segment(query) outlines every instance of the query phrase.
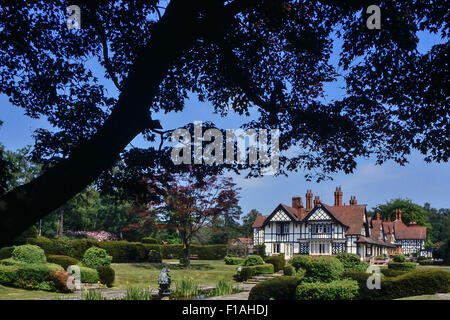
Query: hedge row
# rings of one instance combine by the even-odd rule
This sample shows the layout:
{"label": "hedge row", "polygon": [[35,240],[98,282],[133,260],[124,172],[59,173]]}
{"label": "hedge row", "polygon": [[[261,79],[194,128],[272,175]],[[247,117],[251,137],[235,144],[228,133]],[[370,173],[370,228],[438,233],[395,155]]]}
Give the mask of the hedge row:
{"label": "hedge row", "polygon": [[388,269],[395,270],[407,271],[414,270],[417,268],[417,263],[409,262],[391,262],[389,263],[388,264]]}
{"label": "hedge row", "polygon": [[244,258],[229,256],[231,255],[228,255],[224,257],[225,264],[230,265],[243,265],[244,261]]}
{"label": "hedge row", "polygon": [[346,279],[344,280],[337,280],[327,283],[318,282],[314,283],[309,283],[307,282],[299,284],[296,289],[296,294],[295,296],[297,300],[350,300],[358,296],[359,287],[358,282],[353,280]]}
{"label": "hedge row", "polygon": [[[27,239],[28,243],[42,247],[47,255],[60,255],[69,256],[81,260],[86,250],[94,246],[104,249],[113,257],[112,263],[135,262],[144,262],[148,260],[148,254],[151,249],[161,253],[163,259],[180,259],[183,255],[183,245],[162,245],[146,243],[122,241],[109,241],[99,242],[93,239],[78,239],[70,240],[50,239],[42,237]],[[227,245],[191,245],[191,254],[196,254],[200,260],[220,260],[225,257],[227,249]]]}
{"label": "hedge row", "polygon": [[380,289],[367,289],[367,278],[371,275],[368,273],[354,271],[346,272],[343,277],[352,279],[357,281],[359,285],[359,299],[367,299],[388,300],[411,296],[440,293],[445,293],[450,291],[450,273],[440,270],[414,270],[395,277],[381,277],[381,284]]}
{"label": "hedge row", "polygon": [[281,276],[275,278],[264,281],[257,284],[251,289],[248,300],[269,300],[273,299],[278,300],[291,300],[295,299],[295,295],[296,289],[303,277],[291,276]]}
{"label": "hedge row", "polygon": [[277,272],[280,270],[282,270],[286,264],[286,259],[285,261],[284,253],[283,255],[274,256],[270,256],[263,259],[266,263],[270,263],[273,264],[274,268],[274,271]]}

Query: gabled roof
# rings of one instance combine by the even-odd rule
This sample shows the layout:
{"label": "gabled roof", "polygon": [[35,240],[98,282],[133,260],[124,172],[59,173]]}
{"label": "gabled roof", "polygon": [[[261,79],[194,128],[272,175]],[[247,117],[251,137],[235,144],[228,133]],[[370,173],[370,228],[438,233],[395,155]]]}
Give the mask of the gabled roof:
{"label": "gabled roof", "polygon": [[298,218],[297,214],[295,209],[286,205],[282,204],[279,204],[273,211],[264,221],[261,226],[263,226],[268,223],[271,219],[277,212],[281,210],[287,214],[289,218],[290,218],[294,221],[299,221]]}
{"label": "gabled roof", "polygon": [[374,237],[368,237],[360,236],[356,242],[359,243],[366,243],[371,244],[384,246],[391,247],[396,247],[394,244],[373,238]]}
{"label": "gabled roof", "polygon": [[394,235],[397,240],[418,239],[425,240],[426,238],[426,227],[424,226],[419,226],[415,225],[411,226],[412,225],[408,226],[400,219],[393,221]]}
{"label": "gabled roof", "polygon": [[264,222],[267,217],[268,216],[257,216],[252,226],[254,228],[260,228],[262,227]]}
{"label": "gabled roof", "polygon": [[346,231],[346,235],[360,235],[363,225],[364,221],[364,217],[366,213],[366,204],[355,205],[331,206],[322,205],[329,210],[335,217],[345,225],[350,228]]}
{"label": "gabled roof", "polygon": [[317,206],[316,206],[309,212],[308,213],[303,220],[303,221],[308,220],[310,216],[314,214],[317,210],[321,208],[325,210],[324,211],[337,221],[345,226],[349,227],[349,225],[345,223],[345,221],[341,219],[338,214],[337,216],[330,207],[324,204],[321,203]]}

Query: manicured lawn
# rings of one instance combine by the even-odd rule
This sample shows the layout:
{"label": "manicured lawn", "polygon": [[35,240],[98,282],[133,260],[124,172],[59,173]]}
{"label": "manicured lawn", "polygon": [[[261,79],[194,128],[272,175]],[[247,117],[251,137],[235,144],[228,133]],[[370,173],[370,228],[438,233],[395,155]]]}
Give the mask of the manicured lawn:
{"label": "manicured lawn", "polygon": [[419,264],[418,269],[427,269],[438,270],[442,270],[448,272],[450,272],[450,266],[420,266]]}
{"label": "manicured lawn", "polygon": [[435,295],[424,295],[408,297],[396,299],[397,300],[440,300],[438,296],[439,295],[433,294]]}
{"label": "manicured lawn", "polygon": [[[231,265],[226,265],[223,260],[195,260],[191,262],[191,270],[179,269],[171,265],[170,275],[172,280],[172,284],[176,286],[176,282],[185,279],[191,279],[199,284],[215,284],[220,280],[228,280],[234,282],[233,276],[236,272],[237,266]],[[158,264],[111,264],[116,273],[116,279],[114,285],[114,289],[125,289],[129,286],[137,286],[158,288],[157,279],[162,266]],[[178,260],[164,260],[164,262],[178,262]]]}
{"label": "manicured lawn", "polygon": [[[192,279],[198,284],[215,284],[222,279],[232,281],[234,284],[233,276],[236,272],[237,266],[231,265],[226,265],[223,260],[193,260],[191,270],[179,269],[175,266],[171,267],[170,275],[172,280],[172,285],[176,286],[176,282],[185,279]],[[121,264],[111,264],[116,273],[116,278],[113,289],[124,290],[130,286],[149,287],[154,288],[158,287],[157,279],[161,269],[161,264],[151,264],[147,263],[137,264],[119,263]],[[0,285],[0,299],[7,300],[13,299],[22,300],[45,298],[57,299],[61,297],[66,297],[72,294],[55,293],[36,290],[27,290],[8,287]],[[178,260],[164,260],[164,262],[178,262]]]}

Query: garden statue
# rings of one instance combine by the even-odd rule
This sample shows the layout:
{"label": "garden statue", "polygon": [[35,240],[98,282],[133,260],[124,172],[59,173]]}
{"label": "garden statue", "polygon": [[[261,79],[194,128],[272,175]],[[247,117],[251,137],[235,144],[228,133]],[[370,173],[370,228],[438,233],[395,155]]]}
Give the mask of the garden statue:
{"label": "garden statue", "polygon": [[159,296],[161,297],[165,297],[170,295],[170,289],[171,279],[169,275],[169,273],[170,269],[168,264],[164,264],[164,265],[158,277],[159,291]]}

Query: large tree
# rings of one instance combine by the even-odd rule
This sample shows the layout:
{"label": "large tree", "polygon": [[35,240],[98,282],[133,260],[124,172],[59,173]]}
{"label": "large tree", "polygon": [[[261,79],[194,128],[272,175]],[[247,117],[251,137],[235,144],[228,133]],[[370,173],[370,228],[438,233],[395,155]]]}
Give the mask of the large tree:
{"label": "large tree", "polygon": [[[280,151],[291,150],[281,156],[282,173],[293,170],[306,170],[306,177],[320,180],[339,170],[349,173],[355,169],[357,157],[375,155],[379,164],[391,158],[403,165],[412,149],[420,150],[426,161],[447,161],[450,153],[447,99],[447,61],[448,42],[434,45],[425,55],[417,51],[418,31],[448,34],[447,6],[445,1],[379,1],[382,19],[381,30],[366,28],[366,11],[372,1],[222,0],[76,1],[81,9],[81,30],[69,30],[66,25],[65,9],[68,3],[62,0],[2,0],[0,7],[0,93],[7,95],[12,104],[22,108],[27,116],[47,119],[55,129],[35,131],[34,157],[47,166],[40,177],[9,192],[0,198],[0,242],[10,239],[73,197],[101,175],[108,175],[108,170],[121,158],[145,168],[144,175],[151,176],[153,171],[171,166],[168,147],[156,140],[166,138],[158,120],[153,118],[156,112],[182,111],[188,94],[196,94],[201,101],[209,101],[219,113],[237,112],[244,115],[256,110],[258,118],[243,127],[280,129]],[[346,80],[345,93],[341,100],[326,102],[322,99],[324,83],[335,80],[338,68],[329,63],[334,34],[343,40],[339,71]],[[139,133],[155,144],[144,150],[133,148],[123,150]],[[98,76],[87,59],[98,59],[105,74]],[[250,176],[259,174],[258,165],[236,165],[233,169],[250,169]],[[118,95],[108,94],[105,80],[117,87]]]}

